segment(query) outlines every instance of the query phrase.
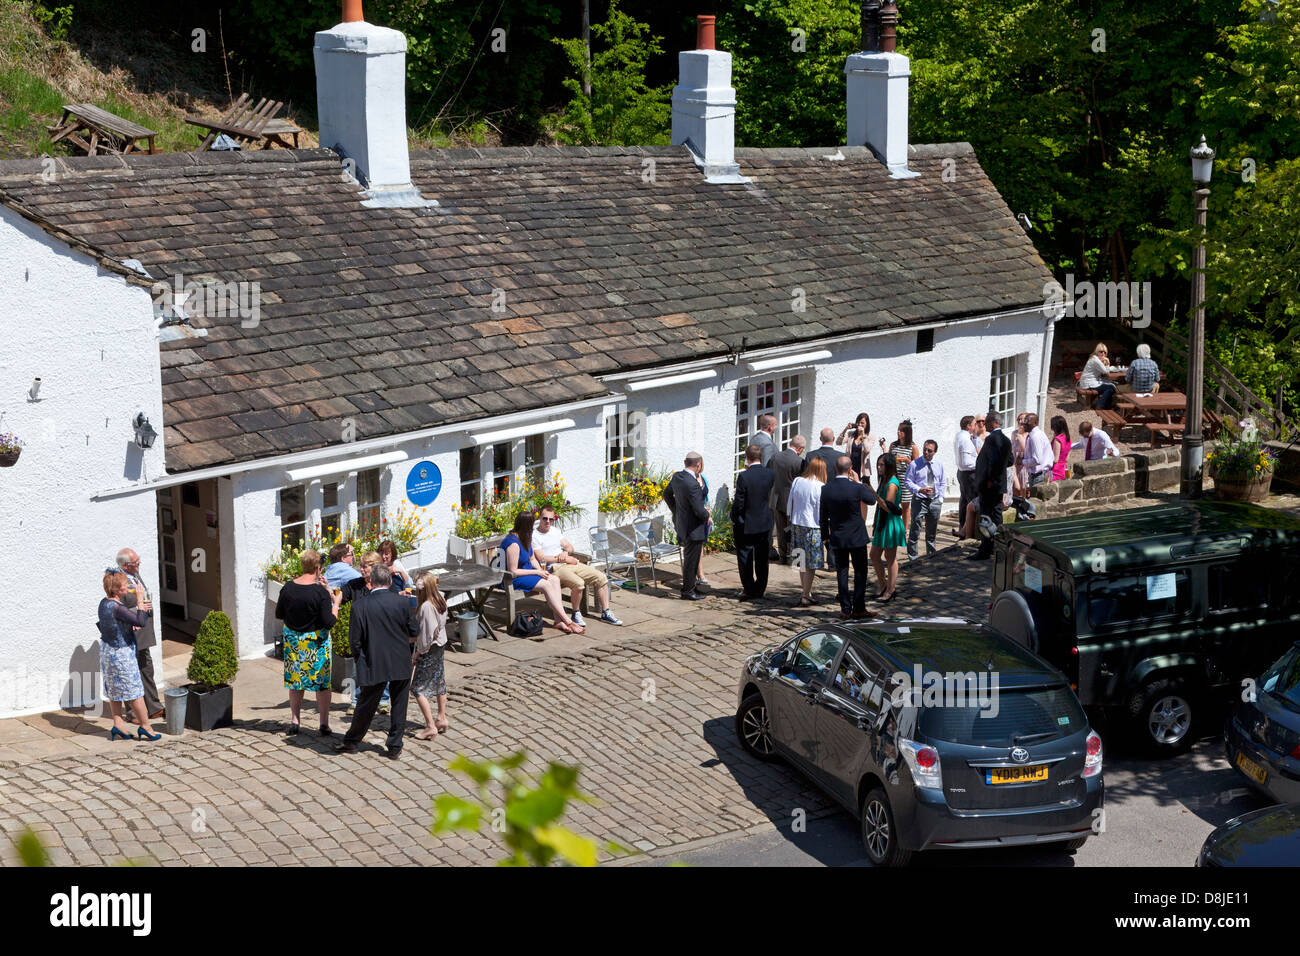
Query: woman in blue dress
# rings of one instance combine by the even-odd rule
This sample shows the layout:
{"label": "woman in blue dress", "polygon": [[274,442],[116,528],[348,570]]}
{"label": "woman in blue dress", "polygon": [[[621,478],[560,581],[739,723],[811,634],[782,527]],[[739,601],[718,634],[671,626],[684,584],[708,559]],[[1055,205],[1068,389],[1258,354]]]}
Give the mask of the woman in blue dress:
{"label": "woman in blue dress", "polygon": [[564,609],[559,579],[537,565],[533,555],[532,542],[534,515],[526,511],[519,514],[514,521],[512,532],[503,539],[500,546],[505,566],[512,578],[512,587],[517,591],[525,593],[536,591],[544,598],[554,614],[556,628],[567,633],[585,634],[585,628],[575,624]]}
{"label": "woman in blue dress", "polygon": [[110,571],[104,575],[102,583],[106,596],[99,604],[97,625],[100,633],[100,663],[105,697],[109,700],[113,723],[109,739],[127,739],[133,736],[123,720],[123,702],[129,702],[139,727],[135,735],[138,739],[156,741],[162,736],[152,732],[143,698],[144,692],[137,659],[135,629],[147,624],[152,602],[143,599],[136,609],[126,608],[124,599],[130,586],[128,576],[120,571]]}
{"label": "woman in blue dress", "polygon": [[878,490],[880,501],[876,508],[870,557],[877,579],[877,599],[884,603],[893,599],[899,573],[898,548],[906,544],[906,534],[900,506],[901,489],[896,470],[896,458],[891,452],[881,456],[877,466],[881,479]]}

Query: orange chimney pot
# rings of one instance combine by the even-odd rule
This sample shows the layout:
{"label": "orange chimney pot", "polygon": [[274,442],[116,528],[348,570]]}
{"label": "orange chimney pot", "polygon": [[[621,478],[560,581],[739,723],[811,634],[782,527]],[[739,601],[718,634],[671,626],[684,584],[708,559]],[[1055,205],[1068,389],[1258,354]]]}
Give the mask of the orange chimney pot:
{"label": "orange chimney pot", "polygon": [[364,21],[363,5],[362,0],[343,0],[342,9],[342,15],[343,22],[360,22]]}
{"label": "orange chimney pot", "polygon": [[715,50],[715,29],[716,17],[711,15],[699,15],[697,19],[697,50]]}

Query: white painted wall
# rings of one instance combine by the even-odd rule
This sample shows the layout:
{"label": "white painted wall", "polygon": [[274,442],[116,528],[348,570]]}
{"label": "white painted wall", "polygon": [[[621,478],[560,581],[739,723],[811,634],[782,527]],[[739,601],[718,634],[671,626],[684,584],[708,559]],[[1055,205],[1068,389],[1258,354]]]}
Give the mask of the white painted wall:
{"label": "white painted wall", "polygon": [[[92,503],[91,495],[163,475],[162,411],[158,348],[150,292],[98,267],[91,259],[71,250],[7,208],[0,208],[0,289],[4,290],[3,348],[0,352],[0,432],[14,432],[26,443],[18,464],[0,471],[0,561],[15,576],[8,591],[10,611],[0,632],[0,718],[59,709],[61,696],[75,683],[77,689],[100,689],[96,608],[103,595],[102,575],[121,547],[130,546],[141,555],[143,574],[154,596],[159,593],[155,493],[149,492]],[[144,453],[133,444],[132,418],[143,411],[160,435],[153,448]],[[35,376],[43,379],[39,402],[29,402],[26,394]],[[162,673],[160,648],[154,648],[156,676]],[[53,577],[38,570],[46,565],[54,569]]]}

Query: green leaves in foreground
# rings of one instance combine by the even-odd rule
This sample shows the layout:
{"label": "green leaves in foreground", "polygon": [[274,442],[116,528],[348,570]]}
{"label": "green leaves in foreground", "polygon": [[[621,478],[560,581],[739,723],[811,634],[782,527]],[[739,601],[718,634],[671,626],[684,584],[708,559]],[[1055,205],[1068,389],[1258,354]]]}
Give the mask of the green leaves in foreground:
{"label": "green leaves in foreground", "polygon": [[[467,776],[476,785],[478,802],[443,793],[434,799],[434,818],[431,830],[434,835],[454,830],[479,831],[485,816],[489,819],[492,831],[502,833],[510,855],[498,864],[506,866],[546,866],[557,859],[573,866],[594,866],[597,861],[597,843],[559,824],[570,801],[593,802],[577,789],[579,768],[551,761],[537,786],[531,786],[521,770],[527,755],[522,751],[494,761],[475,762],[460,754],[447,766],[450,771]],[[492,800],[489,791],[493,783],[499,787],[505,802]],[[607,851],[615,853],[627,852],[622,846],[608,842]]]}
{"label": "green leaves in foreground", "polygon": [[30,829],[26,829],[17,840],[16,847],[22,867],[47,867],[51,865],[49,854],[37,835]]}

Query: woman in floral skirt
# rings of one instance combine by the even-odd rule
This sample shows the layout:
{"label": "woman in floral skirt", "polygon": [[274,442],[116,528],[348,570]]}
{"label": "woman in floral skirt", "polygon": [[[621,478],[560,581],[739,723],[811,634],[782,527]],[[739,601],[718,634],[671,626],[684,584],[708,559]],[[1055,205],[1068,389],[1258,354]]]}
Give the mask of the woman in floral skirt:
{"label": "woman in floral skirt", "polygon": [[[100,664],[105,696],[109,700],[113,723],[110,739],[128,739],[134,735],[137,739],[155,741],[162,735],[153,733],[144,702],[144,690],[137,659],[136,628],[146,625],[152,604],[144,599],[136,609],[126,608],[124,601],[130,586],[129,578],[121,571],[110,570],[104,574],[102,583],[106,596],[98,606],[98,627],[100,634]],[[139,726],[136,734],[132,735],[123,720],[123,705],[128,702]]]}
{"label": "woman in floral skirt", "polygon": [[300,733],[299,716],[305,692],[316,691],[321,737],[332,736],[329,724],[329,711],[331,696],[331,652],[330,629],[336,622],[342,598],[341,589],[331,593],[320,575],[320,555],[312,549],[301,553],[302,574],[283,586],[276,607],[276,617],[283,621],[283,653],[285,685],[289,692],[291,724],[287,734],[291,736]]}
{"label": "woman in floral skirt", "polygon": [[[425,573],[419,577],[417,587],[420,631],[412,654],[413,673],[412,688],[425,722],[425,729],[415,734],[416,739],[429,740],[448,730],[448,721],[446,713],[447,689],[444,671],[444,649],[447,642],[447,605],[438,588],[436,575]],[[434,719],[429,698],[436,698],[438,718]]]}

